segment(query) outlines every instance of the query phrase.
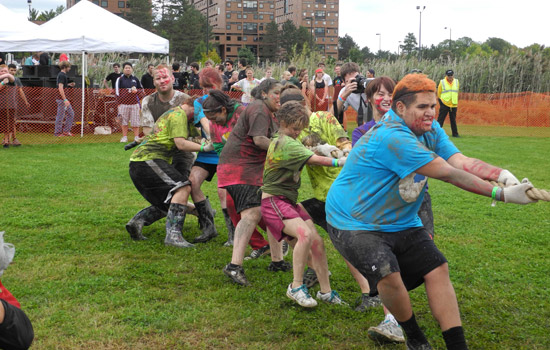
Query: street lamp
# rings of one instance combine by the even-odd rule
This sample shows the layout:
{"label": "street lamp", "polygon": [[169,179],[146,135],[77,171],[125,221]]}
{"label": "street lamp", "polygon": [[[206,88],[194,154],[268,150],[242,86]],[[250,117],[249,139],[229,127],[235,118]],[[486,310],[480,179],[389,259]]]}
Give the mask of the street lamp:
{"label": "street lamp", "polygon": [[379,55],[381,52],[381,33],[376,33],[377,36],[379,36]]}
{"label": "street lamp", "polygon": [[451,27],[446,27],[443,29],[449,29],[449,50],[451,50],[451,46],[452,40],[451,34],[452,32]]}
{"label": "street lamp", "polygon": [[399,49],[400,51],[400,46],[402,41],[398,41],[398,57],[400,53],[400,52]]}
{"label": "street lamp", "polygon": [[422,24],[421,26],[422,21],[421,20],[422,16],[422,12],[425,10],[426,6],[422,6],[422,9],[421,6],[416,6],[416,9],[419,11],[420,15],[419,34],[419,60],[423,59],[422,58],[422,54],[421,37],[421,30]]}
{"label": "street lamp", "polygon": [[32,0],[27,0],[27,1],[29,8],[29,19],[31,16],[31,10]]}
{"label": "street lamp", "polygon": [[313,22],[313,18],[314,13],[313,12],[311,17],[304,17],[305,20],[309,20],[310,22],[310,35],[311,49],[313,49],[314,43],[314,39]]}

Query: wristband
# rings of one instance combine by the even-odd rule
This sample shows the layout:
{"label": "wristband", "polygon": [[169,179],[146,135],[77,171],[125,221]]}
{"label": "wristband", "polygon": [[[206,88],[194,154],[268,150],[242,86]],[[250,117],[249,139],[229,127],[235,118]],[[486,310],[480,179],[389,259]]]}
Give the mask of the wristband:
{"label": "wristband", "polygon": [[66,102],[69,100],[67,99],[62,100],[65,102]]}
{"label": "wristband", "polygon": [[338,167],[338,159],[333,159],[332,163],[333,167]]}
{"label": "wristband", "polygon": [[204,144],[201,144],[200,151],[201,152],[203,152],[204,148]]}
{"label": "wristband", "polygon": [[5,85],[4,81],[3,81],[0,83],[3,87]]}
{"label": "wristband", "polygon": [[340,96],[338,96],[338,99],[343,102],[347,101]]}
{"label": "wristband", "polygon": [[503,189],[499,187],[497,191],[496,192],[495,196],[495,200],[502,201],[502,197]]}

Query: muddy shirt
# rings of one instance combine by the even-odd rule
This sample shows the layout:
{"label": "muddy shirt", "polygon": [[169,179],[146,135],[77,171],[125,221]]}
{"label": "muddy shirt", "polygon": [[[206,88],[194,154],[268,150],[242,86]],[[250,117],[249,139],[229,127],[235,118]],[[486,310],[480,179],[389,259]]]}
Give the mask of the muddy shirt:
{"label": "muddy shirt", "polygon": [[174,107],[181,105],[188,97],[190,96],[186,94],[176,90],[174,90],[174,94],[171,100],[167,102],[164,102],[160,100],[158,92],[154,92],[154,93],[145,97],[142,102],[141,117],[141,126],[146,127],[153,127],[155,123],[163,113]]}
{"label": "muddy shirt", "polygon": [[192,124],[192,120],[190,121],[182,108],[179,106],[168,111],[157,120],[152,131],[136,149],[131,156],[130,161],[144,161],[156,159],[161,159],[171,163],[173,155],[178,151],[174,141],[175,137],[186,138],[197,134]]}
{"label": "muddy shirt", "polygon": [[235,126],[241,114],[245,109],[245,107],[238,104],[236,104],[233,110],[229,113],[227,117],[227,121],[225,125],[220,125],[213,122],[210,123],[211,140],[213,141],[214,148],[218,155],[220,155],[222,150],[228,139],[231,132]]}
{"label": "muddy shirt", "polygon": [[248,106],[241,115],[231,133],[221,153],[217,170],[218,176],[218,186],[223,187],[231,185],[242,184],[257,186],[262,186],[263,182],[263,172],[265,159],[267,151],[262,149],[254,144],[253,137],[258,136],[263,136],[270,138],[278,129],[278,122],[262,100],[256,100]]}
{"label": "muddy shirt", "polygon": [[374,127],[359,140],[351,151],[345,165],[329,191],[326,203],[327,220],[330,225],[341,230],[359,230],[389,232],[395,232],[416,227],[422,227],[422,223],[417,214],[425,193],[424,189],[427,178],[421,175],[417,175],[415,171],[439,156],[446,160],[459,151],[434,119],[431,131],[419,137],[414,134],[399,116],[391,109]]}
{"label": "muddy shirt", "polygon": [[295,204],[298,198],[298,190],[301,184],[301,171],[307,160],[315,154],[308,149],[299,141],[285,135],[276,134],[271,141],[266,158],[263,179],[264,184],[261,190],[266,193],[283,196]]}
{"label": "muddy shirt", "polygon": [[[305,128],[299,136],[298,140],[302,141],[304,137],[315,133],[323,142],[332,145],[336,145],[336,141],[340,138],[347,138],[348,136],[346,132],[333,115],[327,112],[321,111],[312,113],[309,122],[309,127]],[[314,193],[315,199],[325,202],[329,189],[341,170],[341,167],[331,167],[312,165],[307,165],[306,167]]]}

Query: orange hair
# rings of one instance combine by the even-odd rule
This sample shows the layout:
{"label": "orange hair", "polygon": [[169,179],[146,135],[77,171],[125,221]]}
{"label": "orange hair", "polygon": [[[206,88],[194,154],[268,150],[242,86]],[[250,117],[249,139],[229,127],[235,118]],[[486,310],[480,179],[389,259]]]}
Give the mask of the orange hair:
{"label": "orange hair", "polygon": [[395,102],[402,98],[403,96],[423,92],[436,92],[436,83],[432,80],[428,78],[426,74],[408,74],[396,85],[393,94],[392,98],[394,102]]}

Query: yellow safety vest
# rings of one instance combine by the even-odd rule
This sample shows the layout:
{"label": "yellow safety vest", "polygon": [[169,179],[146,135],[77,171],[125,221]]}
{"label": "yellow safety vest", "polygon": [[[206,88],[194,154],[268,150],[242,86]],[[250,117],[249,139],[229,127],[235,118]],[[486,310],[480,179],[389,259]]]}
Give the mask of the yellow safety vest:
{"label": "yellow safety vest", "polygon": [[454,79],[452,84],[448,84],[450,83],[445,78],[441,80],[441,84],[442,88],[440,97],[443,102],[448,106],[450,102],[455,107],[458,103],[459,83],[458,79]]}

